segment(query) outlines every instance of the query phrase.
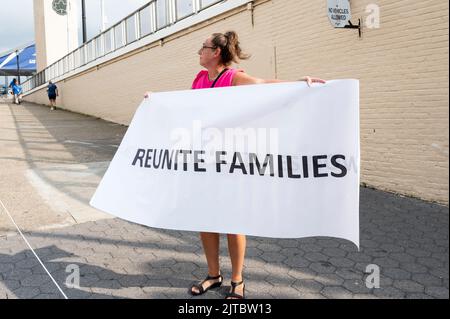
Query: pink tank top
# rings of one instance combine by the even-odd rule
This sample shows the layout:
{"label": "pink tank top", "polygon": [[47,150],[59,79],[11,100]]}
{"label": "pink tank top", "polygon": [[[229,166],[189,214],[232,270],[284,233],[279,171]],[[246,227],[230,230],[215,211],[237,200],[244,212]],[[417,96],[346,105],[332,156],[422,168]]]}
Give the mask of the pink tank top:
{"label": "pink tank top", "polygon": [[[206,70],[201,70],[197,75],[195,79],[192,84],[192,89],[202,89],[211,88],[211,87],[215,80],[211,81],[210,81],[208,77],[208,71]],[[244,72],[244,70],[231,68],[225,72],[219,79],[216,83],[214,87],[225,87],[232,86],[232,82],[235,74],[238,72]]]}

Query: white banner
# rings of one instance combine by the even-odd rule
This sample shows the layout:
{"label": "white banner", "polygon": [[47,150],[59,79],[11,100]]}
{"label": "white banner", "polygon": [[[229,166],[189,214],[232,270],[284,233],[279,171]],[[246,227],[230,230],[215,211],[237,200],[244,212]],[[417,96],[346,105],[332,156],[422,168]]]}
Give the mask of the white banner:
{"label": "white banner", "polygon": [[359,246],[359,170],[360,156],[359,133],[359,82],[355,80],[338,80],[309,87],[303,82],[286,83],[155,93],[140,105],[122,142],[91,202],[92,206],[126,220],[156,228],[238,234],[278,238],[296,238],[316,236],[327,236],[347,239]]}

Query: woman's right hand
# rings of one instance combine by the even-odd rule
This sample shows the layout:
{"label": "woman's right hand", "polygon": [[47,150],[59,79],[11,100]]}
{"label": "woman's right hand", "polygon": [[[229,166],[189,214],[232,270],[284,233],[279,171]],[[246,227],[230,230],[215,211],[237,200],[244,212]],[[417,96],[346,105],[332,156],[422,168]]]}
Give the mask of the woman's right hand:
{"label": "woman's right hand", "polygon": [[145,91],[144,98],[147,99],[151,97],[149,96],[153,93],[151,91],[147,91],[146,93]]}
{"label": "woman's right hand", "polygon": [[325,80],[318,78],[307,76],[306,76],[299,80],[301,81],[305,81],[310,88],[313,83],[318,83],[325,84],[326,82]]}

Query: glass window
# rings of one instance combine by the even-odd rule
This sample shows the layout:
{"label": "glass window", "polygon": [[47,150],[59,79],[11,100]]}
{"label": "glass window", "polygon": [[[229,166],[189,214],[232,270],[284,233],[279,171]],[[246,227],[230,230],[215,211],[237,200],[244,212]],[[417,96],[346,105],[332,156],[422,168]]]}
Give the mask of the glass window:
{"label": "glass window", "polygon": [[112,42],[113,44],[113,38],[112,40],[113,34],[113,30],[108,30],[104,35],[104,54],[106,54],[112,51],[113,49]]}
{"label": "glass window", "polygon": [[124,24],[122,22],[115,27],[114,28],[115,46],[116,49],[121,47],[124,45],[123,32],[123,28]]}
{"label": "glass window", "polygon": [[176,1],[177,15],[177,19],[180,19],[189,15],[193,13],[193,1],[191,0],[178,0]]}
{"label": "glass window", "polygon": [[81,65],[87,64],[86,63],[86,56],[85,45],[80,48],[80,59]]}
{"label": "glass window", "polygon": [[63,74],[67,73],[68,71],[68,58],[67,56],[63,58]]}
{"label": "glass window", "polygon": [[76,50],[74,53],[74,67],[77,68],[79,67],[81,63],[80,60],[80,55],[79,50]]}
{"label": "glass window", "polygon": [[86,61],[87,63],[93,61],[95,58],[95,42],[93,41],[89,41],[86,46],[87,50],[87,59]]}
{"label": "glass window", "polygon": [[69,55],[67,56],[66,57],[66,73],[70,71],[71,56]]}
{"label": "glass window", "polygon": [[157,4],[156,12],[157,16],[157,28],[159,29],[165,27],[167,24],[167,1],[165,0],[158,0],[156,4]]}
{"label": "glass window", "polygon": [[59,60],[58,65],[58,76],[61,76],[64,72],[63,60]]}
{"label": "glass window", "polygon": [[92,57],[91,55],[93,61],[94,60],[97,58],[96,43],[96,38],[94,38],[94,39],[91,43],[91,51]]}
{"label": "glass window", "polygon": [[68,57],[68,71],[69,71],[73,70],[74,66],[73,68],[73,56],[74,56],[72,52]]}
{"label": "glass window", "polygon": [[127,42],[128,43],[130,43],[138,39],[137,38],[136,21],[136,15],[133,15],[126,20]]}
{"label": "glass window", "polygon": [[102,44],[103,38],[104,37],[100,36],[95,39],[96,49],[96,57],[100,57],[103,56],[103,48]]}
{"label": "glass window", "polygon": [[139,12],[140,16],[140,21],[141,37],[149,34],[152,32],[151,23],[151,6],[147,6],[147,7],[143,9]]}

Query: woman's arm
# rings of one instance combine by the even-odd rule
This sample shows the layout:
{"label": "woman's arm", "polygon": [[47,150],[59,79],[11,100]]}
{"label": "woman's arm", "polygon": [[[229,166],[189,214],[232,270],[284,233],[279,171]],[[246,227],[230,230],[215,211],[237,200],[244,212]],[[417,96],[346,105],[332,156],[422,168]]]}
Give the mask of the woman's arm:
{"label": "woman's arm", "polygon": [[[261,84],[276,83],[287,82],[289,81],[285,81],[276,79],[262,79],[254,77],[253,77],[243,72],[237,72],[234,77],[232,85],[235,86],[244,85]],[[309,86],[313,83],[326,83],[326,81],[318,78],[315,78],[307,76],[299,80],[300,81],[306,81]]]}

